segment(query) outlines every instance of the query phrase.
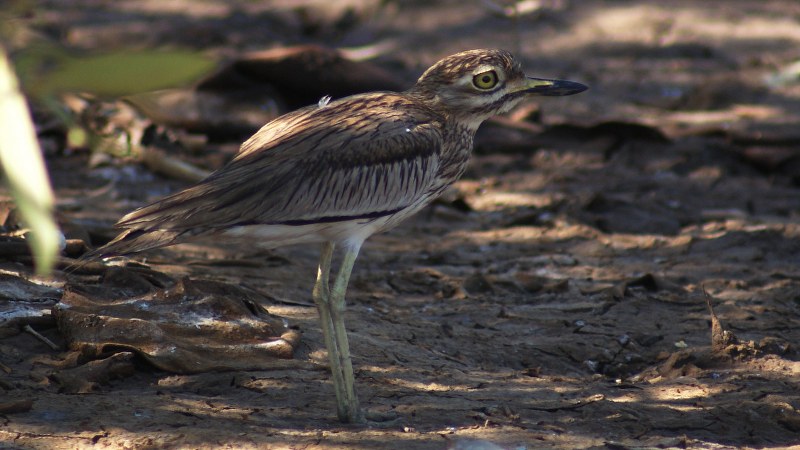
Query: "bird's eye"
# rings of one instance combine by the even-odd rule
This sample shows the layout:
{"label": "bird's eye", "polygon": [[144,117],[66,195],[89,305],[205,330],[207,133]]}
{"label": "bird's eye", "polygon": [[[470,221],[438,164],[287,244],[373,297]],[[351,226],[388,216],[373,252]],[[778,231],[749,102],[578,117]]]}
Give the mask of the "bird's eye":
{"label": "bird's eye", "polygon": [[479,89],[486,90],[494,88],[498,84],[498,79],[497,75],[495,71],[487,71],[473,76],[473,85]]}

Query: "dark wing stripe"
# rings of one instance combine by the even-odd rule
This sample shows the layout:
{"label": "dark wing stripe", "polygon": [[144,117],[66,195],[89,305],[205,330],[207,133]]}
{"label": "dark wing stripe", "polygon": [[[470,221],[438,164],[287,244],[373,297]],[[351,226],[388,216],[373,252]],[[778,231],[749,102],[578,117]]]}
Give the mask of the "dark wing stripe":
{"label": "dark wing stripe", "polygon": [[311,219],[301,220],[290,220],[272,223],[278,225],[283,225],[298,226],[319,223],[330,223],[355,220],[372,220],[391,215],[403,210],[405,208],[396,208],[389,210],[377,211],[358,215],[344,216],[324,216]]}
{"label": "dark wing stripe", "polygon": [[211,231],[245,223],[302,225],[308,223],[373,218],[394,213],[413,204],[433,186],[439,168],[444,120],[441,116],[399,94],[380,93],[352,97],[331,103],[322,108],[307,108],[277,119],[263,128],[242,146],[242,152],[227,165],[196,186],[129,214],[117,225],[134,230],[186,230],[199,228]]}
{"label": "dark wing stripe", "polygon": [[396,209],[377,211],[358,215],[342,216],[325,216],[302,220],[290,220],[279,222],[274,222],[266,223],[254,221],[245,221],[232,224],[229,227],[246,226],[271,225],[280,225],[299,226],[320,223],[331,223],[356,220],[371,220],[395,214],[403,210],[405,208],[394,208]]}

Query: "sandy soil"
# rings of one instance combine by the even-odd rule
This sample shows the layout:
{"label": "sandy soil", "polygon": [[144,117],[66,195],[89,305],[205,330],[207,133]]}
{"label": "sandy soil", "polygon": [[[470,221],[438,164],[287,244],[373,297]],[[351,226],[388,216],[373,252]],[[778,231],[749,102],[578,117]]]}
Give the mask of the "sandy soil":
{"label": "sandy soil", "polygon": [[[541,131],[534,134],[492,123],[483,128],[470,171],[445,198],[393,231],[369,239],[353,272],[347,317],[360,399],[369,410],[396,413],[396,420],[364,426],[338,424],[316,313],[310,300],[318,248],[290,247],[267,253],[223,245],[193,244],[148,253],[147,264],[173,281],[183,277],[242,285],[263,294],[262,306],[303,335],[293,358],[277,369],[178,374],[158,370],[138,356],[124,361],[122,371],[109,368],[86,389],[65,390],[62,374],[85,362],[63,350],[64,337],[50,320],[35,322],[34,327],[61,347],[55,352],[26,332],[0,339],[0,448],[384,448],[388,449],[597,448],[785,448],[800,444],[800,364],[798,360],[800,289],[800,84],[797,73],[783,71],[800,56],[800,5],[791,1],[542,1],[543,9],[515,18],[499,17],[481,2],[350,2],[351,9],[308,1],[306,9],[289,8],[289,2],[72,2],[70,7],[41,0],[27,20],[40,31],[77,48],[106,49],[126,46],[188,45],[223,55],[291,43],[324,42],[345,48],[379,42],[391,48],[373,61],[410,81],[438,57],[470,47],[506,47],[520,55],[533,75],[583,80],[592,90],[577,97],[541,100],[527,125]],[[90,171],[85,151],[50,153],[48,161],[65,220],[106,230],[120,214],[186,184],[152,175],[138,165]],[[194,156],[195,161],[218,167],[235,142],[209,143],[213,157]],[[29,267],[3,261],[3,272],[27,276]],[[110,170],[119,180],[103,191]]]}

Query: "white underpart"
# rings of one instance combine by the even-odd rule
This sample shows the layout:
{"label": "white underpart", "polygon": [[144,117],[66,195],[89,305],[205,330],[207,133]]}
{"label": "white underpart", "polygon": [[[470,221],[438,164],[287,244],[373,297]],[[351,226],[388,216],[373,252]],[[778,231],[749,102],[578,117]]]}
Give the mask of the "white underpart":
{"label": "white underpart", "polygon": [[318,107],[321,108],[322,108],[328,105],[328,104],[331,100],[332,97],[329,95],[324,95],[318,102]]}
{"label": "white underpart", "polygon": [[374,219],[367,219],[342,222],[318,223],[303,225],[249,225],[235,227],[225,230],[222,234],[228,238],[244,241],[249,245],[264,248],[275,248],[288,245],[312,243],[334,242],[349,248],[358,248],[371,235],[381,230],[392,217],[387,216]]}
{"label": "white underpart", "polygon": [[327,222],[302,225],[280,225],[274,224],[238,226],[227,229],[221,233],[224,237],[252,246],[271,249],[289,245],[315,243],[333,242],[348,249],[358,250],[365,240],[373,234],[388,230],[393,228],[425,207],[431,199],[429,195],[424,195],[407,207],[393,214],[377,218],[357,219],[335,222]]}

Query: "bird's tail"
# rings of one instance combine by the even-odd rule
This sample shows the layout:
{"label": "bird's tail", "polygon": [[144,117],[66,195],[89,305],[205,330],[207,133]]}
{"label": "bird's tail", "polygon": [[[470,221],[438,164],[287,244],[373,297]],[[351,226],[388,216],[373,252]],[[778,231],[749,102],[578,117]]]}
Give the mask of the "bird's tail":
{"label": "bird's tail", "polygon": [[177,243],[177,239],[182,233],[177,231],[157,230],[150,231],[144,230],[126,230],[111,241],[105,245],[85,253],[72,263],[65,268],[66,273],[73,273],[81,270],[91,263],[103,258],[115,256],[124,256],[152,249],[171,245]]}
{"label": "bird's tail", "polygon": [[93,259],[115,256],[122,256],[171,245],[176,243],[177,239],[182,233],[178,231],[164,230],[126,230],[110,242],[102,246],[83,255],[82,258]]}

